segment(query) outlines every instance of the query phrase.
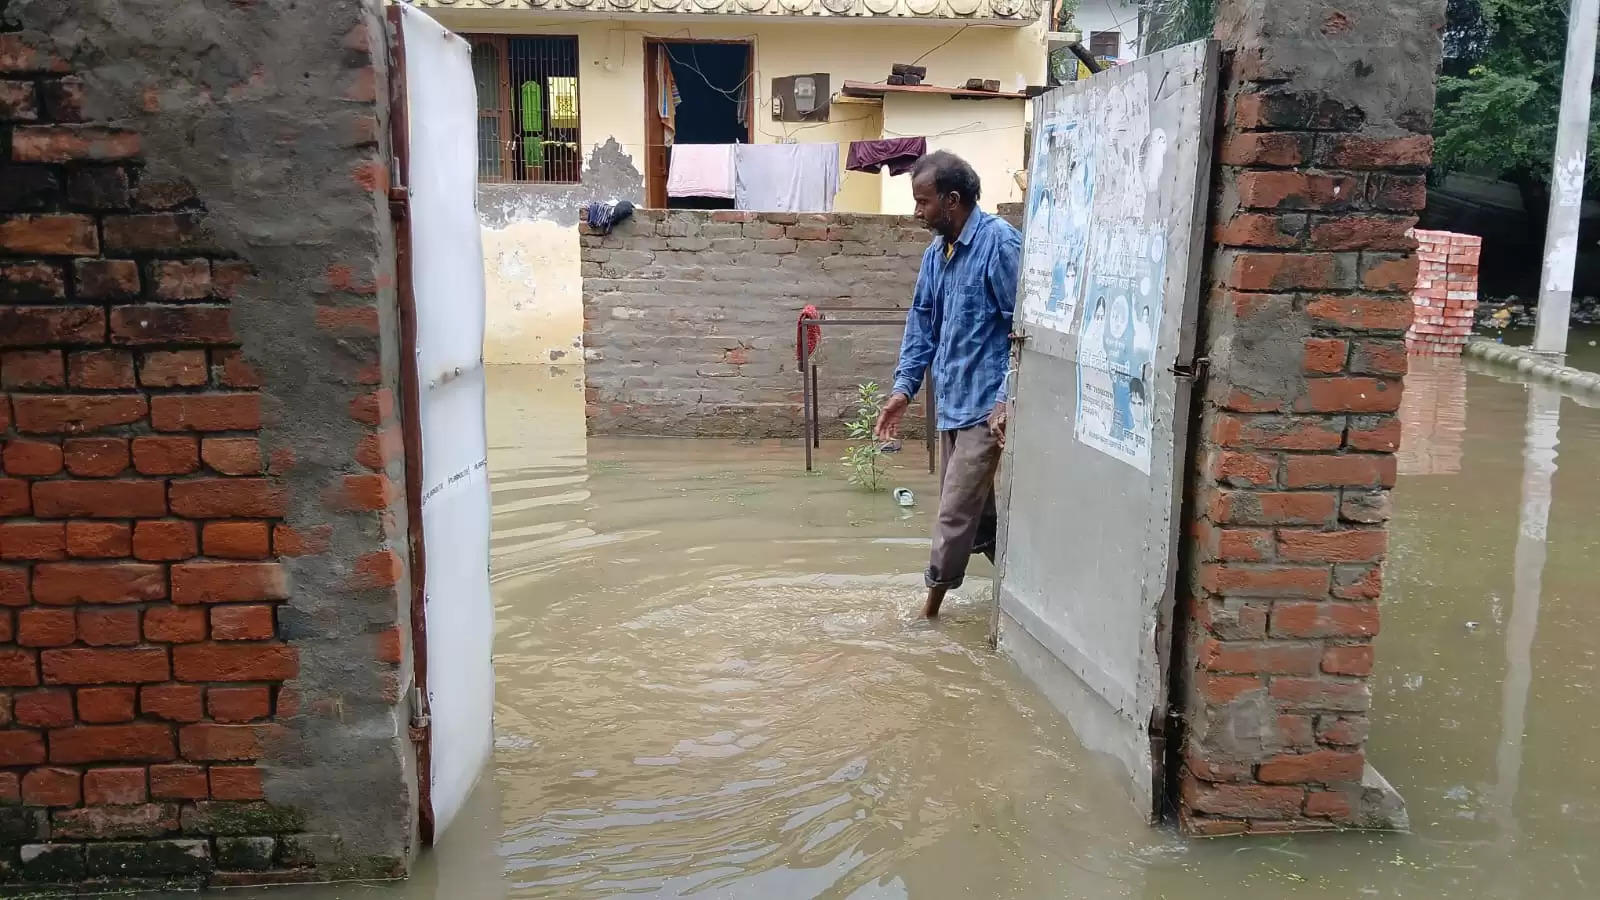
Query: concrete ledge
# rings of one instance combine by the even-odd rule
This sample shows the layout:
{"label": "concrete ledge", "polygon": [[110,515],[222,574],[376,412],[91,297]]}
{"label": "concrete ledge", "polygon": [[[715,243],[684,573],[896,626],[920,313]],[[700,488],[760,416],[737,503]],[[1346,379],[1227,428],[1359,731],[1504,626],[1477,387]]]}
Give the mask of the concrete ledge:
{"label": "concrete ledge", "polygon": [[1486,340],[1475,340],[1468,343],[1464,351],[1464,356],[1513,369],[1519,373],[1553,383],[1571,391],[1600,396],[1600,373],[1589,372],[1564,365],[1554,360],[1525,349],[1512,347]]}

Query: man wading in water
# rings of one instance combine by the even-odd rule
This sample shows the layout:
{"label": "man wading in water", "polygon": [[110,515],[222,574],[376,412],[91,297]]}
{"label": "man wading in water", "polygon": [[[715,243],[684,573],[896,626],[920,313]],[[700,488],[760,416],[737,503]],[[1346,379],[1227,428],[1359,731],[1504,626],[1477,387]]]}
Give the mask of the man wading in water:
{"label": "man wading in water", "polygon": [[940,151],[920,158],[911,171],[915,214],[936,235],[923,257],[906,326],[892,393],[876,423],[876,437],[886,441],[897,439],[902,418],[929,367],[933,367],[943,459],[938,516],[933,533],[931,560],[925,578],[929,591],[923,615],[934,618],[948,590],[962,585],[970,556],[981,551],[993,561],[997,518],[994,494],[994,479],[1003,447],[1007,413],[1005,383],[1021,246],[1020,234],[1010,224],[977,208],[981,182],[972,167],[959,157]]}

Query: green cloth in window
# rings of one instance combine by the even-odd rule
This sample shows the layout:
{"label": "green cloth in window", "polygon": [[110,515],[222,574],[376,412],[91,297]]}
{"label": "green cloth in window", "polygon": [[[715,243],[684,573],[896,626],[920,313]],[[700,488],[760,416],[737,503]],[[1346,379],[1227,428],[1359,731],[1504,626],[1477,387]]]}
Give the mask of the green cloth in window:
{"label": "green cloth in window", "polygon": [[526,81],[521,85],[522,123],[522,139],[524,162],[527,167],[541,169],[544,164],[544,112],[543,91],[538,81]]}

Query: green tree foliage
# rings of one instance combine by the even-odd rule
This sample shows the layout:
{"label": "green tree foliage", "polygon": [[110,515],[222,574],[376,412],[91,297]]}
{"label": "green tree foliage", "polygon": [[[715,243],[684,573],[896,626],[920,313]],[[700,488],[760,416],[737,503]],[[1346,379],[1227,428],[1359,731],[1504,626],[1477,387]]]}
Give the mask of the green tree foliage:
{"label": "green tree foliage", "polygon": [[[1567,0],[1450,0],[1446,34],[1446,66],[1439,83],[1435,128],[1435,166],[1439,173],[1469,170],[1500,177],[1542,194],[1548,186],[1556,136],[1567,28]],[[1588,167],[1588,185],[1600,185],[1600,165]],[[1600,122],[1598,118],[1591,129],[1590,148],[1600,146]]]}

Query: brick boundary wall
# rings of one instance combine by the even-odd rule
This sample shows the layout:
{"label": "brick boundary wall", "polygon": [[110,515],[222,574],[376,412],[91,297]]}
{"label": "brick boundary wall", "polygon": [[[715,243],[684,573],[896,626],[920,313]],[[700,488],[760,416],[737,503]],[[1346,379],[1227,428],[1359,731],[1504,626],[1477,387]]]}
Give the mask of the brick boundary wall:
{"label": "brick boundary wall", "polygon": [[1419,273],[1412,297],[1415,308],[1413,322],[1406,334],[1407,350],[1413,354],[1459,356],[1471,335],[1478,306],[1479,268],[1483,238],[1473,235],[1413,229],[1411,234],[1418,242]]}
{"label": "brick boundary wall", "polygon": [[397,371],[382,102],[383,46],[376,3],[337,0],[287,16],[276,5],[0,1],[0,517],[0,882],[152,888],[401,876],[414,841],[415,793],[401,697],[406,680],[404,521],[393,391]]}
{"label": "brick boundary wall", "polygon": [[1371,685],[1399,426],[1398,418],[1417,264],[1410,231],[1425,200],[1435,71],[1441,55],[1442,0],[1400,4],[1363,0],[1331,6],[1295,0],[1270,4],[1229,0],[1219,4],[1217,33],[1225,53],[1208,264],[1209,291],[1199,347],[1210,363],[1197,413],[1195,466],[1186,498],[1189,539],[1184,550],[1175,705],[1185,709],[1177,799],[1183,831],[1203,835],[1401,825],[1405,816],[1397,799],[1366,762]]}

